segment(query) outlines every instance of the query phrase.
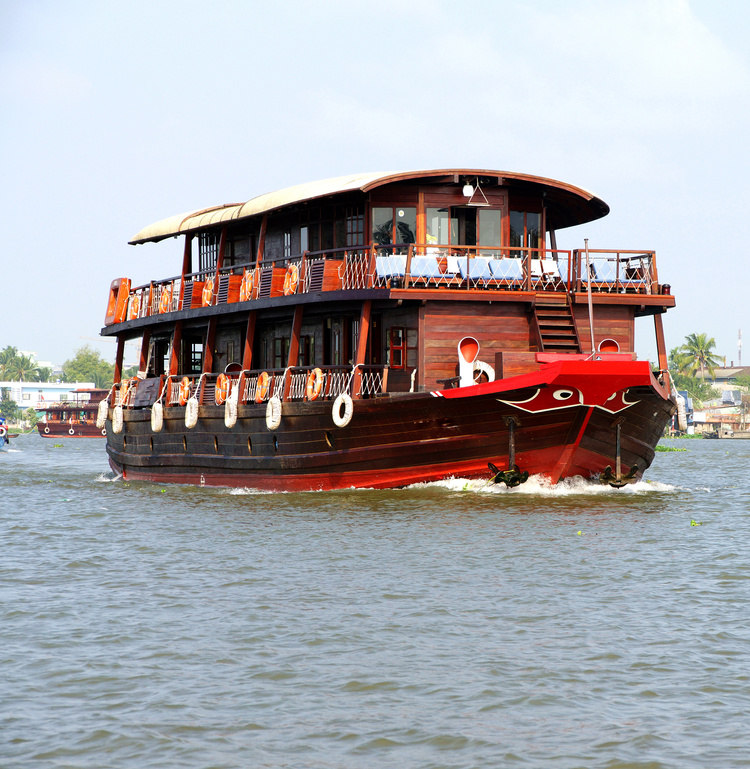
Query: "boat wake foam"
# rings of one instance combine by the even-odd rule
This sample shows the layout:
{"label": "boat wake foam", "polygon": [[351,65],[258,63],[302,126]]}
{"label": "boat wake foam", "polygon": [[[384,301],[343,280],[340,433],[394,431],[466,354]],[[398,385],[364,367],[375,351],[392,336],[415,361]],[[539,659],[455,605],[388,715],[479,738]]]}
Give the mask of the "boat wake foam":
{"label": "boat wake foam", "polygon": [[501,483],[497,484],[477,479],[454,478],[428,483],[414,485],[409,488],[416,488],[429,486],[443,488],[453,491],[466,491],[478,493],[551,496],[556,497],[583,495],[639,494],[672,492],[678,490],[675,486],[658,482],[641,480],[618,489],[602,484],[595,480],[587,480],[580,476],[563,480],[554,485],[543,475],[535,475],[529,477],[527,482],[511,489]]}
{"label": "boat wake foam", "polygon": [[109,483],[116,482],[122,479],[122,474],[118,474],[111,472],[107,473],[100,473],[94,480],[95,482],[100,483]]}

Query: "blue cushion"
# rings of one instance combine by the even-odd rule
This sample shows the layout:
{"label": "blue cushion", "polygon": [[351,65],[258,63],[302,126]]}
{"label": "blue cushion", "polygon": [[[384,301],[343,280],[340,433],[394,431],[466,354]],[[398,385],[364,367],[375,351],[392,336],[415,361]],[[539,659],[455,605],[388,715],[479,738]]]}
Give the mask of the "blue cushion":
{"label": "blue cushion", "polygon": [[496,280],[514,281],[523,279],[523,273],[522,260],[514,258],[504,258],[491,261],[492,277]]}

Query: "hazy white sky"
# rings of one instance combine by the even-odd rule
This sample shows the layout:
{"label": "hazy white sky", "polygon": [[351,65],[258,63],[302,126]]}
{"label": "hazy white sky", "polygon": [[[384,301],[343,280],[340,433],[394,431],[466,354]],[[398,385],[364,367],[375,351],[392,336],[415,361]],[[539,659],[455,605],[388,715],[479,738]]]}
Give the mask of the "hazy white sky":
{"label": "hazy white sky", "polygon": [[[293,184],[355,172],[466,166],[535,173],[589,188],[611,205],[606,219],[557,234],[560,248],[590,247],[656,249],[661,281],[671,283],[679,305],[664,318],[668,347],[679,345],[690,332],[715,336],[718,353],[737,362],[737,336],[742,327],[749,342],[743,362],[750,365],[745,189],[749,171],[750,65],[750,2],[743,0],[363,0],[194,1],[190,0],[0,0],[0,207],[1,217],[0,348],[9,343],[60,364],[87,341],[112,360],[113,344],[86,339],[99,335],[110,281],[124,275],[138,283],[179,273],[181,249],[174,243],[131,247],[126,242],[146,224],[184,211],[247,198]],[[638,353],[653,358],[652,323],[638,322]]]}

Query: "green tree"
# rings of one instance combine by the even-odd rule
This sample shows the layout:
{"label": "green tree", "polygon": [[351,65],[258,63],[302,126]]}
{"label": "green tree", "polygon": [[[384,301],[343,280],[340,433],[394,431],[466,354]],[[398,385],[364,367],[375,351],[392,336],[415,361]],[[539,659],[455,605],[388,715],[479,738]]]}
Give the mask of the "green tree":
{"label": "green tree", "polygon": [[97,387],[104,388],[112,386],[114,378],[114,365],[108,363],[89,345],[85,345],[76,351],[74,358],[64,362],[62,369],[63,379],[67,382],[94,382]]}
{"label": "green tree", "polygon": [[0,353],[0,380],[9,380],[10,366],[12,362],[18,355],[18,349],[11,346],[6,346]]}
{"label": "green tree", "polygon": [[698,334],[694,333],[686,336],[686,341],[682,348],[683,353],[691,359],[690,369],[691,373],[695,374],[698,369],[701,373],[701,377],[705,382],[707,369],[710,376],[713,377],[715,368],[721,364],[721,358],[713,351],[715,347],[715,342],[714,338],[708,338],[706,334]]}
{"label": "green tree", "polygon": [[39,367],[37,370],[37,376],[35,381],[42,382],[49,382],[52,375],[52,369],[48,367]]}
{"label": "green tree", "polygon": [[29,408],[24,412],[23,416],[26,422],[28,422],[32,430],[36,425],[39,420],[37,413],[34,408]]}
{"label": "green tree", "polygon": [[0,395],[0,415],[7,419],[14,420],[19,419],[21,412],[14,400],[10,398],[10,392],[9,388],[2,388]]}
{"label": "green tree", "polygon": [[9,379],[13,381],[36,381],[38,368],[31,357],[22,354],[16,355],[9,365]]}

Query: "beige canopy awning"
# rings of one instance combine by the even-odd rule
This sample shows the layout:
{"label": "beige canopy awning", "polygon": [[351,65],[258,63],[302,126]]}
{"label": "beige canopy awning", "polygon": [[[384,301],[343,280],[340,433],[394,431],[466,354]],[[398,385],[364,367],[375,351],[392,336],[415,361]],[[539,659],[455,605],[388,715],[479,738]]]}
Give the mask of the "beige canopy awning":
{"label": "beige canopy awning", "polygon": [[358,191],[366,192],[376,187],[396,182],[439,177],[454,177],[456,181],[468,177],[496,177],[501,184],[526,184],[549,189],[553,201],[556,193],[577,209],[576,215],[560,226],[568,226],[600,218],[608,213],[609,208],[602,200],[586,190],[555,180],[523,174],[481,169],[459,169],[455,168],[385,174],[375,173],[344,176],[298,185],[258,196],[244,203],[226,204],[173,216],[148,226],[135,235],[130,244],[153,242],[217,225],[258,215],[293,204],[346,192]]}

